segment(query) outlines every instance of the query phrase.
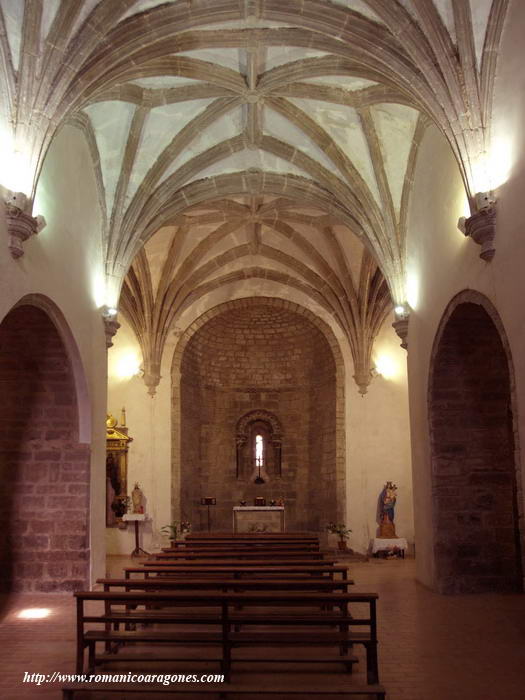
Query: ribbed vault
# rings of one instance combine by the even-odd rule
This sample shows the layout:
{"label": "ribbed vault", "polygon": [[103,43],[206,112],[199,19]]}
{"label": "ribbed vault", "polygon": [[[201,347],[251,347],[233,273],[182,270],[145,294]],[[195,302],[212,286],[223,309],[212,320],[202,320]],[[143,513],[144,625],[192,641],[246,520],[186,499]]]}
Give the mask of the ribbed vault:
{"label": "ribbed vault", "polygon": [[[457,160],[472,207],[489,168],[491,104],[497,52],[508,0],[198,0],[0,0],[0,125],[7,151],[24,164],[26,194],[33,196],[44,157],[57,129],[69,122],[83,131],[90,146],[99,187],[109,304],[116,303],[126,272],[131,270],[123,292],[123,306],[140,337],[153,333],[149,341],[141,340],[149,370],[154,373],[169,326],[176,314],[206,289],[244,275],[276,276],[287,285],[299,286],[331,312],[350,339],[359,385],[365,385],[371,341],[388,305],[384,281],[395,304],[406,302],[404,267],[407,212],[418,147],[427,124],[434,123],[444,134]],[[147,243],[157,232],[170,229],[159,285],[151,285]]]}

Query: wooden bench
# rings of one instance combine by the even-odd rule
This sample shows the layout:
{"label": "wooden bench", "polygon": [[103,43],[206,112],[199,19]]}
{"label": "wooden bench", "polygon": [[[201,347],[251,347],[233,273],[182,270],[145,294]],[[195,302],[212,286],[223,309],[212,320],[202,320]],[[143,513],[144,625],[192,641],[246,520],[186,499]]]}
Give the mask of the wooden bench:
{"label": "wooden bench", "polygon": [[[105,661],[122,659],[107,652],[108,644],[140,643],[146,645],[167,643],[177,646],[196,645],[200,647],[212,646],[220,650],[221,671],[229,681],[232,661],[255,661],[255,659],[232,659],[232,650],[251,647],[262,649],[277,647],[338,647],[340,656],[316,657],[316,661],[342,663],[350,670],[355,659],[348,656],[349,649],[355,644],[362,644],[366,651],[368,685],[378,684],[376,609],[377,594],[297,591],[246,591],[242,592],[186,591],[132,591],[134,592],[96,591],[75,593],[77,604],[77,673],[82,673],[84,666],[84,650],[88,648],[88,673]],[[137,624],[171,625],[177,628],[169,630],[153,628],[130,631],[110,628],[111,626]],[[363,617],[352,616],[347,607],[355,603],[368,605],[368,615]],[[103,602],[103,610],[97,614],[85,611],[84,604],[89,601]],[[269,615],[257,609],[268,606],[285,608]],[[97,643],[104,643],[106,652],[97,655]],[[86,624],[103,625],[102,629],[85,629]],[[308,608],[324,607],[330,608],[320,613],[317,609],[312,613]],[[291,632],[280,628],[291,625],[295,628]],[[271,658],[271,662],[286,661],[288,659]],[[365,631],[353,631],[354,627],[365,627]],[[190,630],[180,629],[180,625],[191,626]],[[140,655],[135,654],[132,660],[140,661]],[[311,663],[312,659],[294,659]],[[153,660],[151,654],[141,659]],[[272,630],[259,629],[259,625]],[[144,605],[148,609],[137,609]],[[256,629],[246,629],[247,625]]]}
{"label": "wooden bench", "polygon": [[232,552],[231,550],[194,550],[181,548],[152,554],[152,558],[159,559],[171,559],[175,560],[188,559],[232,559],[232,558],[245,560],[250,559],[260,559],[291,560],[295,559],[302,560],[321,560],[325,559],[325,554],[318,551],[307,551],[285,550],[274,551],[272,550],[261,550],[251,551],[241,550]]}
{"label": "wooden bench", "polygon": [[216,590],[220,591],[253,590],[289,590],[336,591],[347,592],[354,583],[351,579],[344,580],[302,578],[282,578],[270,579],[266,578],[260,579],[251,578],[237,579],[196,578],[192,577],[175,578],[163,577],[135,578],[103,578],[97,579],[96,583],[103,586],[103,590],[110,590],[114,588],[123,588],[128,591],[135,590]]}
{"label": "wooden bench", "polygon": [[247,557],[242,559],[242,562],[234,556],[226,557],[215,557],[194,558],[158,557],[141,562],[145,566],[179,566],[195,565],[206,566],[241,566],[241,562],[243,567],[282,566],[291,565],[298,566],[318,565],[331,566],[337,564],[340,560],[333,557],[326,557],[323,559],[301,558],[282,558],[278,556],[258,558]]}
{"label": "wooden bench", "polygon": [[68,683],[62,686],[62,700],[74,700],[76,692],[88,692],[95,697],[99,694],[121,693],[127,696],[143,694],[145,698],[152,694],[159,694],[168,697],[180,694],[199,694],[216,695],[220,698],[243,694],[284,697],[298,695],[310,695],[318,698],[325,695],[334,696],[345,696],[362,695],[376,698],[376,700],[385,700],[386,695],[384,687],[378,684],[365,686],[339,682],[314,679],[309,678],[298,682],[295,678],[290,684],[272,680],[262,686],[258,683],[255,687],[245,682],[229,684],[209,683],[178,683],[168,686],[153,683],[145,685],[126,683]]}
{"label": "wooden bench", "polygon": [[159,694],[168,697],[180,694],[199,694],[216,695],[220,698],[243,694],[284,697],[298,695],[310,695],[318,698],[325,695],[334,696],[347,696],[362,695],[376,698],[376,700],[385,700],[386,695],[384,687],[378,684],[365,686],[339,682],[313,679],[309,678],[298,682],[295,678],[290,684],[272,680],[262,686],[259,684],[254,687],[245,682],[229,684],[209,683],[178,683],[168,686],[152,683],[147,685],[126,683],[68,683],[62,686],[62,700],[74,700],[76,693],[88,692],[95,697],[99,694],[121,693],[127,696],[143,694],[148,697],[152,694]]}
{"label": "wooden bench", "polygon": [[198,544],[182,541],[176,541],[176,547],[163,547],[161,551],[168,552],[191,551],[192,552],[214,552],[229,551],[227,552],[260,551],[278,552],[285,551],[310,552],[319,551],[319,544],[298,544],[293,543],[289,544],[273,543],[250,543],[246,542],[240,543],[206,543]]}
{"label": "wooden bench", "polygon": [[207,575],[212,576],[219,576],[230,575],[234,578],[245,578],[253,576],[261,577],[304,576],[334,578],[337,574],[345,581],[348,577],[348,567],[343,565],[310,563],[305,565],[287,564],[275,565],[271,562],[266,562],[259,566],[246,565],[217,563],[202,565],[197,565],[193,563],[172,563],[159,561],[160,562],[146,562],[144,565],[124,568],[124,574],[127,579],[133,574],[139,574],[145,577],[152,575],[183,576]]}

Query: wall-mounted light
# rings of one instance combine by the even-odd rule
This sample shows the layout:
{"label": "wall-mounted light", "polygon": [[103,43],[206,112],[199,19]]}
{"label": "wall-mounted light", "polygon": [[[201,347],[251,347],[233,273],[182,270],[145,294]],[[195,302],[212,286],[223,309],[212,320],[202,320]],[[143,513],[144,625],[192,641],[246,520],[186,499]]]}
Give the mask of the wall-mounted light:
{"label": "wall-mounted light", "polygon": [[466,236],[471,238],[476,243],[481,246],[480,258],[487,262],[491,261],[495,253],[495,247],[494,243],[496,228],[496,200],[492,192],[478,192],[474,198],[474,202],[476,211],[469,217],[461,217],[458,222],[458,229]]}
{"label": "wall-mounted light", "polygon": [[108,349],[113,346],[112,338],[120,327],[120,323],[118,323],[117,318],[118,311],[116,308],[104,305],[100,309],[102,316],[106,338],[106,346]]}
{"label": "wall-mounted light", "polygon": [[381,353],[375,358],[375,366],[372,371],[373,375],[377,376],[379,375],[388,380],[397,378],[401,372],[398,363],[389,354]]}
{"label": "wall-mounted light", "polygon": [[408,332],[410,309],[409,305],[406,303],[396,305],[394,309],[395,319],[392,326],[401,340],[401,348],[408,349]]}
{"label": "wall-mounted light", "polygon": [[115,362],[114,369],[116,376],[120,379],[130,379],[134,377],[139,377],[143,376],[144,372],[143,368],[141,368],[141,361],[136,352],[130,351],[126,351],[119,356]]}
{"label": "wall-mounted light", "polygon": [[24,193],[8,191],[5,200],[5,205],[7,224],[7,230],[9,237],[8,246],[13,258],[16,259],[24,255],[23,243],[33,235],[37,234],[45,227],[46,223],[44,216],[33,217],[30,212],[31,204],[27,197]]}

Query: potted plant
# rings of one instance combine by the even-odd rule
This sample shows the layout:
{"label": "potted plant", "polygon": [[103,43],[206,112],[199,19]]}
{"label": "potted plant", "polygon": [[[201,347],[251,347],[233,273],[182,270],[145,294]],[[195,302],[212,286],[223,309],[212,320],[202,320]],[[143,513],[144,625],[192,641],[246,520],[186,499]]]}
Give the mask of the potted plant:
{"label": "potted plant", "polygon": [[162,527],[160,531],[164,535],[169,536],[172,547],[176,547],[177,538],[179,535],[181,539],[184,539],[186,535],[191,529],[191,524],[187,521],[174,521],[172,523]]}
{"label": "potted plant", "polygon": [[329,523],[326,528],[328,532],[332,534],[336,534],[339,538],[338,542],[338,546],[339,550],[345,551],[347,548],[347,540],[352,530],[346,527],[347,526],[343,523],[338,524],[334,523]]}

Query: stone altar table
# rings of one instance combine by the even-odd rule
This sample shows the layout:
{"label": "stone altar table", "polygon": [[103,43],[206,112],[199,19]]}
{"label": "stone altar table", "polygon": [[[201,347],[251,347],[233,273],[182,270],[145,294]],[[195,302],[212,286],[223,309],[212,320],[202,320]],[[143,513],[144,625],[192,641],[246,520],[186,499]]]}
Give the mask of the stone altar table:
{"label": "stone altar table", "polygon": [[285,532],[285,519],[284,506],[237,506],[233,508],[233,532],[238,533],[261,532]]}

